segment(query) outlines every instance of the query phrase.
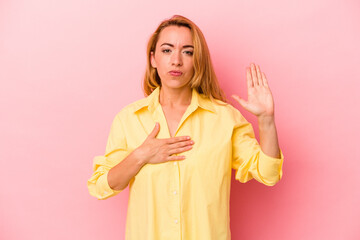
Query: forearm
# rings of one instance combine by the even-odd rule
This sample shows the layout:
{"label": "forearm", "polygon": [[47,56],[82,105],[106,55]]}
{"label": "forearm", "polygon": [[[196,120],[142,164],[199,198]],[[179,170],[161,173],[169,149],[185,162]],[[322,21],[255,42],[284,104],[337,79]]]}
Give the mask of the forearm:
{"label": "forearm", "polygon": [[260,144],[262,151],[266,154],[271,157],[278,158],[280,158],[280,151],[278,142],[277,131],[276,129],[274,117],[259,117],[258,120],[259,130]]}
{"label": "forearm", "polygon": [[141,168],[146,164],[145,161],[139,159],[136,155],[134,151],[131,153],[118,164],[109,170],[108,177],[108,183],[110,187],[114,190],[122,190],[126,188],[133,177],[137,175]]}

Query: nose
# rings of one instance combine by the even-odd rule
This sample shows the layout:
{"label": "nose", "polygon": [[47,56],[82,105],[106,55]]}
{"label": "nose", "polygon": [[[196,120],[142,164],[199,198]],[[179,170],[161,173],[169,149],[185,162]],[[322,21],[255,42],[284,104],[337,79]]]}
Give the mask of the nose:
{"label": "nose", "polygon": [[180,52],[178,51],[174,51],[172,55],[171,61],[172,65],[179,66],[183,65],[182,64],[182,57]]}

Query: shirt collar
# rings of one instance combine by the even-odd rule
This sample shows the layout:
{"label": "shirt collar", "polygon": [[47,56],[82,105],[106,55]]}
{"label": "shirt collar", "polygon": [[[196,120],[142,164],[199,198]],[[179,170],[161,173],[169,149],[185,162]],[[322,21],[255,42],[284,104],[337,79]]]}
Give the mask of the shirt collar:
{"label": "shirt collar", "polygon": [[[160,87],[155,88],[152,93],[145,98],[137,102],[134,107],[134,113],[143,108],[147,106],[149,111],[153,112],[160,103],[159,104],[159,99]],[[215,107],[214,106],[210,99],[199,93],[198,92],[195,88],[192,88],[192,97],[191,102],[189,107],[193,107],[195,108],[200,107],[211,112],[216,113]]]}

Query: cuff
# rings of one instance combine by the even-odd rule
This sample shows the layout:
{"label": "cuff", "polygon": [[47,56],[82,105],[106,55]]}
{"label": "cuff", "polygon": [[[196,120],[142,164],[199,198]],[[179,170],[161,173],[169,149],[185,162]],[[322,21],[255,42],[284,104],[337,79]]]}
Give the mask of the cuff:
{"label": "cuff", "polygon": [[283,173],[282,172],[282,168],[284,157],[282,152],[280,148],[280,158],[275,158],[270,156],[266,154],[260,149],[259,164],[259,172],[261,176],[264,181],[265,185],[272,186],[276,184],[282,177]]}
{"label": "cuff", "polygon": [[117,194],[123,190],[115,190],[113,189],[109,186],[107,178],[108,174],[109,171],[106,171],[103,175],[99,177],[97,181],[98,187],[98,195],[101,197],[98,199],[105,199]]}

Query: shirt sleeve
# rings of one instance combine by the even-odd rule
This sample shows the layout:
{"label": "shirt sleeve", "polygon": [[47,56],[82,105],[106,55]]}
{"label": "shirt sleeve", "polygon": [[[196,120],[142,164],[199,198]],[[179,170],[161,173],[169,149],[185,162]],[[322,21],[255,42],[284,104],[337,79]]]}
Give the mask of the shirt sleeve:
{"label": "shirt sleeve", "polygon": [[103,200],[116,195],[123,190],[114,190],[109,186],[108,182],[107,177],[109,170],[120,162],[128,155],[127,150],[127,146],[126,139],[124,131],[122,124],[120,120],[119,114],[117,114],[113,120],[107,142],[105,155],[101,156],[95,156],[93,160],[93,173],[91,177],[87,182],[88,189],[90,194],[100,200]]}
{"label": "shirt sleeve", "polygon": [[236,170],[235,179],[243,183],[245,183],[253,178],[267,186],[274,186],[282,177],[282,168],[284,157],[280,148],[280,158],[276,158],[269,156],[264,153],[255,137],[252,125],[244,118],[240,112],[236,109],[235,114],[236,123],[233,130],[232,141],[232,147],[233,151],[232,168]]}

